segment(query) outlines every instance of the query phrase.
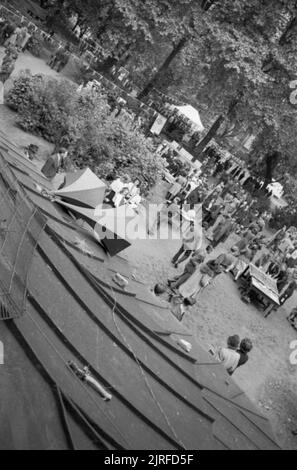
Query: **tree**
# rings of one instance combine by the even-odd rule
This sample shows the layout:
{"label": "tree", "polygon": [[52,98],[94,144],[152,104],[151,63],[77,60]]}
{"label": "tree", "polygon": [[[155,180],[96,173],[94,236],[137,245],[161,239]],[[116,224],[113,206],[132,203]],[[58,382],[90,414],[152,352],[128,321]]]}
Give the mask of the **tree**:
{"label": "tree", "polygon": [[[209,131],[203,138],[196,149],[197,156],[216,134],[224,122],[237,129],[241,126],[249,127],[258,137],[255,142],[255,148],[252,155],[263,158],[263,176],[268,181],[273,175],[272,169],[279,171],[288,164],[295,171],[295,148],[297,143],[294,130],[296,126],[296,111],[289,102],[288,82],[294,77],[297,72],[294,49],[297,40],[291,33],[289,42],[280,39],[289,26],[292,33],[292,24],[287,23],[294,18],[295,2],[285,1],[227,1],[218,2],[210,14],[203,17],[194,16],[195,32],[180,53],[175,58],[168,70],[169,81],[162,80],[162,86],[165,93],[181,94],[188,97],[188,101],[202,110],[207,110],[208,119],[212,121]],[[279,156],[277,164],[271,165],[269,155],[275,155]],[[161,86],[160,80],[155,86]]]}
{"label": "tree", "polygon": [[143,182],[143,189],[152,187],[161,175],[164,168],[163,160],[155,154],[153,144],[141,133],[135,129],[128,114],[124,110],[117,118],[111,111],[105,96],[95,91],[84,91],[78,94],[76,85],[39,74],[34,76],[29,73],[23,73],[14,82],[14,84],[7,97],[7,104],[18,112],[17,124],[23,129],[43,137],[57,145],[61,144],[68,146],[72,161],[82,168],[88,166],[101,177],[105,177],[110,173],[115,172],[119,174],[127,173],[134,177],[139,177]]}
{"label": "tree", "polygon": [[[173,32],[173,36],[177,38],[173,44],[173,47],[171,51],[165,59],[160,67],[151,79],[141,91],[138,96],[139,100],[146,97],[158,82],[162,81],[170,66],[178,54],[183,50],[190,40],[192,36],[196,34],[194,17],[197,16],[197,8],[200,15],[203,11],[206,12],[216,3],[216,0],[202,0],[197,7],[197,3],[190,0],[184,3],[182,13],[179,8],[172,8],[171,11],[172,18],[182,18],[181,23],[183,28],[181,32],[177,26],[171,33]],[[184,2],[176,2],[180,5]]]}

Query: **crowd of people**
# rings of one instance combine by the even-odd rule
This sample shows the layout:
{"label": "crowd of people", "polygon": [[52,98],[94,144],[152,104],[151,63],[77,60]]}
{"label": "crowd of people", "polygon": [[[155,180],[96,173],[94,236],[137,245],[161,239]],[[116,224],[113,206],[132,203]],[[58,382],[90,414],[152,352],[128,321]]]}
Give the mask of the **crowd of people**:
{"label": "crowd of people", "polygon": [[141,181],[138,177],[133,180],[127,174],[113,179],[105,196],[104,202],[111,205],[116,208],[125,204],[135,210],[137,210],[142,200],[141,193]]}
{"label": "crowd of people", "polygon": [[[247,363],[249,359],[249,354],[253,348],[253,344],[251,339],[247,338],[240,339],[239,335],[232,335],[227,340],[227,346],[218,348],[212,347],[209,348],[209,352],[222,364],[230,376],[235,372],[235,370]],[[171,289],[162,284],[156,284],[153,289],[153,293],[167,303],[172,314],[180,321],[181,321],[188,310],[197,303],[195,298],[185,298],[171,291]]]}
{"label": "crowd of people", "polygon": [[186,140],[187,144],[193,149],[199,142],[201,138],[201,133],[197,131],[193,125],[192,121],[184,115],[180,113],[176,107],[169,104],[166,97],[162,97],[159,95],[157,95],[154,100],[154,106],[162,116],[166,117],[167,121],[163,130],[163,133],[169,136],[173,140],[181,141]]}
{"label": "crowd of people", "polygon": [[[182,272],[167,281],[167,285],[157,284],[154,288],[155,295],[163,297],[169,304],[172,313],[180,322],[191,307],[197,303],[198,295],[222,273],[231,273],[237,282],[251,263],[275,280],[278,289],[280,306],[284,304],[294,293],[297,287],[297,229],[284,227],[269,239],[266,230],[271,214],[268,209],[258,208],[258,197],[263,194],[269,197],[272,192],[262,182],[252,176],[247,168],[235,159],[220,154],[214,146],[210,145],[205,152],[202,171],[182,162],[177,152],[166,147],[156,151],[167,161],[167,169],[174,179],[158,212],[155,220],[148,232],[153,233],[160,228],[163,218],[171,224],[176,223],[182,232],[181,246],[170,262],[176,269],[183,265]],[[24,23],[16,25],[4,19],[0,19],[0,45],[5,46],[5,53],[0,72],[0,80],[4,83],[12,74],[19,53],[25,50],[34,32]],[[142,181],[138,178],[133,179],[128,175],[112,176],[103,202],[115,208],[126,205],[137,211],[142,201]],[[238,367],[246,363],[253,346],[249,338],[240,339],[237,334],[228,338],[227,346],[212,352],[231,376]],[[161,103],[158,111],[167,118],[166,132],[177,131],[182,135],[189,134],[192,141],[197,143],[200,139],[199,133],[193,132],[189,121],[165,103]],[[60,169],[64,169],[68,156],[67,149],[61,148],[47,159],[41,171],[48,178],[52,180]],[[70,45],[59,45],[51,57],[47,65],[59,72],[65,67],[71,54]],[[253,297],[248,284],[241,292],[241,298],[246,302],[251,302]],[[297,329],[297,307],[287,317],[291,324]],[[239,237],[227,251],[224,244],[233,233]],[[212,250],[222,245],[222,251],[215,257],[211,256]],[[203,232],[199,231],[197,221],[201,214]],[[141,128],[142,122],[135,123]]]}
{"label": "crowd of people", "polygon": [[57,71],[58,73],[62,71],[62,70],[67,64],[71,55],[71,50],[70,52],[71,47],[69,43],[65,45],[59,45],[57,49],[55,51],[51,56],[49,61],[48,64],[52,69]]}
{"label": "crowd of people", "polygon": [[[239,281],[251,263],[276,282],[279,298],[279,304],[283,305],[294,293],[297,287],[297,227],[285,227],[269,237],[268,223],[272,213],[268,210],[259,208],[257,202],[257,187],[250,188],[242,183],[251,181],[249,173],[243,168],[233,167],[229,161],[229,172],[227,166],[218,170],[218,162],[208,154],[201,172],[193,169],[183,168],[175,162],[176,157],[169,151],[168,166],[176,180],[169,187],[163,209],[167,216],[167,222],[173,217],[177,218],[178,223],[182,223],[183,206],[186,204],[193,213],[193,219],[187,229],[183,231],[181,246],[170,262],[176,268],[183,266],[182,272],[168,280],[167,284],[158,284],[153,288],[154,294],[167,301],[171,313],[181,322],[188,310],[197,303],[199,294],[218,276],[223,273],[231,273],[235,281]],[[240,339],[238,335],[233,335],[227,339],[227,346],[210,351],[223,365],[230,375],[248,361],[249,354],[253,347],[252,341],[248,338]],[[193,223],[197,214],[196,206],[202,207],[202,219],[203,231],[202,235],[196,231]],[[255,300],[247,282],[244,289],[240,289],[242,301],[249,302]],[[295,307],[287,319],[297,330],[297,308]],[[162,218],[162,209],[158,215],[154,229],[159,228]],[[231,240],[230,235],[234,240],[229,249],[225,249],[227,239]],[[212,251],[217,247],[221,248],[216,256],[211,256]]]}

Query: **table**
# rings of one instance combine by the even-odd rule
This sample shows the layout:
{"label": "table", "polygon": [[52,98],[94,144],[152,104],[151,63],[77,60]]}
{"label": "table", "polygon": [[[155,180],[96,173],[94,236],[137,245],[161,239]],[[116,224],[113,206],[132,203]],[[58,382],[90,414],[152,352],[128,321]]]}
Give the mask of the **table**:
{"label": "table", "polygon": [[276,308],[280,306],[279,294],[277,286],[277,281],[257,267],[251,263],[246,270],[246,274],[248,271],[251,278],[251,284],[250,289],[262,297],[267,301],[267,305],[264,311],[265,318]]}

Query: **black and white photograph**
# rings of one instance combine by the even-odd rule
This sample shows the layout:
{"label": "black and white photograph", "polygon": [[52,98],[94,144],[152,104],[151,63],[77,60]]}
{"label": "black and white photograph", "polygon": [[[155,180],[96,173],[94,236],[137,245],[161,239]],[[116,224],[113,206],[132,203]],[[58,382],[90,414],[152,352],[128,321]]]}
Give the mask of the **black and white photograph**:
{"label": "black and white photograph", "polygon": [[0,0],[0,451],[100,451],[98,464],[129,467],[174,465],[201,466],[204,451],[258,451],[297,450],[297,0]]}

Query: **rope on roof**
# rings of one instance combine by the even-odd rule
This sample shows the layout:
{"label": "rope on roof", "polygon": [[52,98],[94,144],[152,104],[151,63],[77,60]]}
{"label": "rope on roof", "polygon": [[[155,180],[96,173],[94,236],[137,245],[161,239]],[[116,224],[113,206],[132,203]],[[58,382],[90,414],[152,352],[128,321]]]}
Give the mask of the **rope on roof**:
{"label": "rope on roof", "polygon": [[1,156],[2,162],[0,166],[1,177],[0,178],[0,205],[1,209],[0,230],[0,320],[6,320],[19,317],[24,314],[26,300],[28,279],[35,250],[37,246],[40,235],[43,233],[47,220],[41,213],[39,209],[31,204],[18,183],[16,177],[9,166],[9,162],[5,162],[3,156]]}

